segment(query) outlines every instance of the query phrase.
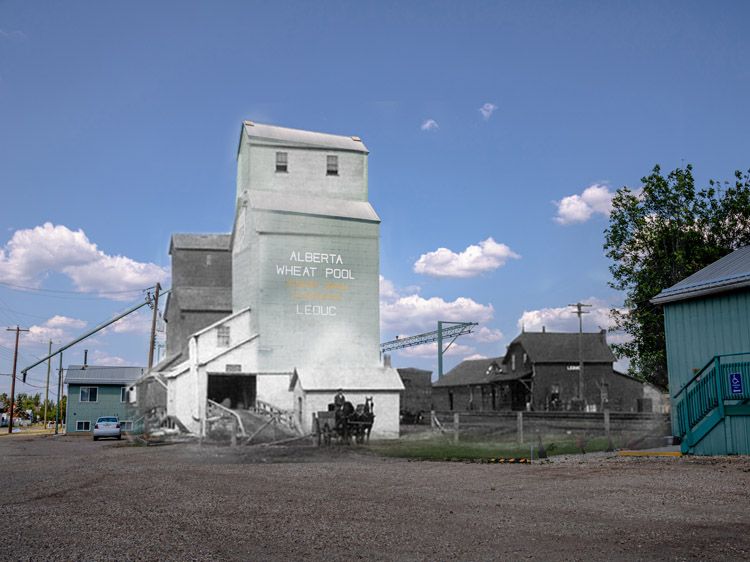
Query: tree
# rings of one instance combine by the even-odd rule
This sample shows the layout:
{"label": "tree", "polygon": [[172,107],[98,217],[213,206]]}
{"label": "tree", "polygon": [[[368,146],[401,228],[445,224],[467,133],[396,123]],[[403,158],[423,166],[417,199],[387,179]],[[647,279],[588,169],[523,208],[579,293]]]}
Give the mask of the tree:
{"label": "tree", "polygon": [[614,321],[613,331],[623,331],[631,337],[630,341],[612,345],[617,356],[630,358],[630,373],[665,389],[668,385],[663,308],[650,304],[651,298],[734,250],[750,243],[750,172],[735,172],[734,184],[710,181],[707,189],[696,192],[691,165],[672,171],[666,178],[662,176],[660,168],[657,164],[649,176],[642,178],[643,188],[633,191],[625,187],[617,191],[613,199],[609,227],[604,231],[606,256],[614,261],[610,268],[613,278],[610,286],[626,293],[623,310],[612,309],[611,315]]}

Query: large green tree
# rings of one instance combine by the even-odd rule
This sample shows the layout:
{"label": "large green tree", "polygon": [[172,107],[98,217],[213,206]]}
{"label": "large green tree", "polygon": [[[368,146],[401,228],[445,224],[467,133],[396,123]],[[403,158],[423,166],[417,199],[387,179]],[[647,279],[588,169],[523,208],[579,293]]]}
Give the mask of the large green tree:
{"label": "large green tree", "polygon": [[609,226],[605,231],[605,253],[613,262],[610,268],[613,278],[610,286],[625,293],[624,310],[612,310],[613,330],[629,334],[630,341],[613,345],[616,355],[630,359],[630,373],[666,389],[668,384],[663,314],[663,308],[650,304],[651,298],[737,248],[750,244],[750,172],[736,172],[733,182],[710,182],[707,188],[696,191],[691,165],[674,170],[665,178],[657,164],[649,176],[642,178],[642,187],[635,190],[620,188],[613,199]]}

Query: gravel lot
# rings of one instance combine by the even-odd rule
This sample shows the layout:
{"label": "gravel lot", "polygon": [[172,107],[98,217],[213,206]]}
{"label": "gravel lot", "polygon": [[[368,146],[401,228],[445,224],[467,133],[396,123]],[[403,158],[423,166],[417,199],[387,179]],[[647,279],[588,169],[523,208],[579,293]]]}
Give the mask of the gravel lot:
{"label": "gravel lot", "polygon": [[610,454],[587,454],[527,465],[403,461],[382,458],[344,448],[231,448],[190,444],[140,448],[119,442],[67,437],[13,435],[0,438],[2,512],[9,523],[1,548],[4,560],[530,560],[738,560],[750,558],[750,457],[677,458],[621,457]]}

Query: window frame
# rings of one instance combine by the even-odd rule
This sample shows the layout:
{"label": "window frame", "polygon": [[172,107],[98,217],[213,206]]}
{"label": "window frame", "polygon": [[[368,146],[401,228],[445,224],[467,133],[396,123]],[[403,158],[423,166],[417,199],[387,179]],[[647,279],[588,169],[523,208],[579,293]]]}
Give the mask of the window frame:
{"label": "window frame", "polygon": [[[91,430],[91,421],[89,420],[77,420],[76,423],[76,432],[90,432]],[[87,424],[87,428],[81,428],[81,424]]]}
{"label": "window frame", "polygon": [[[133,421],[131,420],[124,420],[126,421],[121,421],[117,422],[120,424],[121,431],[131,431],[132,433],[133,427]],[[126,423],[127,425],[128,423],[128,428],[124,427]]]}
{"label": "window frame", "polygon": [[288,173],[288,152],[284,151],[276,151],[275,169],[276,173]]}
{"label": "window frame", "polygon": [[327,155],[326,166],[326,176],[339,176],[339,162],[338,155]]}
{"label": "window frame", "polygon": [[[98,403],[98,386],[81,386],[79,393],[79,403]],[[91,394],[90,389],[95,389],[96,399],[94,400],[90,400]],[[86,400],[83,399],[83,392],[85,388],[88,391]]]}
{"label": "window frame", "polygon": [[128,387],[124,386],[121,387],[121,391],[120,402],[123,403],[127,401],[127,399]]}
{"label": "window frame", "polygon": [[216,331],[217,336],[216,345],[220,348],[226,348],[231,347],[231,327],[225,325],[223,326],[218,326]]}

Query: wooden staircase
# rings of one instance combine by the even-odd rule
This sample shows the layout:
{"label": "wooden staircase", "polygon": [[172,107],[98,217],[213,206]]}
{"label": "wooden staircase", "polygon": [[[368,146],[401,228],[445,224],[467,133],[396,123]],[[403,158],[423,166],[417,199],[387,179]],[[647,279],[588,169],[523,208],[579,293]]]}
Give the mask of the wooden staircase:
{"label": "wooden staircase", "polygon": [[695,447],[718,426],[730,416],[750,416],[750,361],[741,361],[743,357],[750,357],[750,352],[715,356],[687,383],[675,394],[674,399],[678,433],[681,440],[682,453],[695,453]]}

